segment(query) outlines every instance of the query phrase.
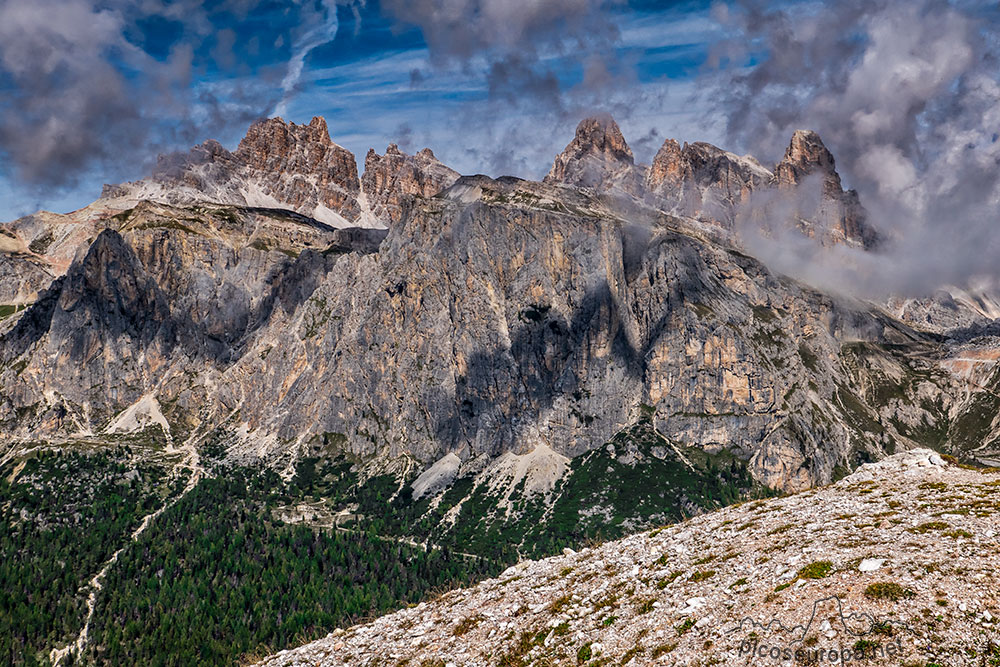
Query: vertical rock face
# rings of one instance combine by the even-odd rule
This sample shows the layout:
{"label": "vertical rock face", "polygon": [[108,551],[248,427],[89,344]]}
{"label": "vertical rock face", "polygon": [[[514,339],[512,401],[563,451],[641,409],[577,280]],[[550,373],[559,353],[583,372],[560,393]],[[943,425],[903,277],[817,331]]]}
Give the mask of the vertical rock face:
{"label": "vertical rock face", "polygon": [[372,149],[367,153],[361,184],[372,214],[377,218],[391,224],[398,223],[402,217],[404,200],[411,197],[432,197],[453,184],[459,178],[459,174],[439,161],[428,147],[412,156],[400,151],[396,144],[390,144],[381,157]]}
{"label": "vertical rock face", "polygon": [[818,201],[806,203],[808,197],[800,200],[800,215],[817,223],[820,228],[812,232],[826,235],[828,240],[833,242],[844,241],[870,248],[877,244],[879,235],[868,225],[865,212],[854,190],[844,191],[836,167],[834,157],[814,131],[797,130],[792,137],[783,159],[775,166],[774,179],[778,188],[785,191],[819,189]]}
{"label": "vertical rock face", "polygon": [[298,125],[275,118],[260,121],[252,125],[234,154],[237,160],[248,167],[258,179],[264,192],[294,209],[303,211],[321,206],[336,212],[349,221],[355,220],[360,212],[357,201],[360,186],[355,158],[350,152],[336,144],[330,138],[325,120],[315,116],[308,125]]}
{"label": "vertical rock face", "polygon": [[606,190],[618,189],[637,196],[642,191],[641,174],[635,167],[634,157],[617,124],[610,116],[586,118],[577,127],[575,137],[556,158],[553,166],[544,181],[548,183],[557,183]]}

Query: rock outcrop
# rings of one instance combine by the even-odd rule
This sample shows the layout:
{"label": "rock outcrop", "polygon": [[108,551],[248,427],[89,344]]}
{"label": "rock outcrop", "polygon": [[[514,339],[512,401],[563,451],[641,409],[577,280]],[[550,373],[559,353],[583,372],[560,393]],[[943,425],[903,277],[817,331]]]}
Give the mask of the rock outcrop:
{"label": "rock outcrop", "polygon": [[670,665],[739,664],[751,660],[791,664],[863,662],[876,665],[937,664],[977,666],[1000,650],[1000,596],[992,583],[1000,560],[1000,539],[995,521],[1000,474],[950,466],[933,452],[922,449],[868,465],[833,486],[778,499],[732,507],[673,526],[541,561],[526,561],[473,588],[449,592],[436,599],[330,635],[300,648],[283,651],[257,664],[263,667],[286,667],[394,664],[448,664],[474,667],[499,664],[587,664]]}
{"label": "rock outcrop", "polygon": [[878,243],[878,235],[869,224],[855,191],[843,191],[833,157],[815,132],[795,131],[783,159],[772,172],[751,156],[739,156],[704,142],[680,145],[675,139],[666,139],[649,167],[635,164],[633,155],[617,125],[609,117],[584,119],[578,127],[575,138],[557,158],[545,181],[628,194],[642,199],[667,213],[712,224],[730,233],[739,232],[742,225],[763,228],[767,234],[782,233],[786,227],[795,228],[827,245],[841,243],[871,249]]}
{"label": "rock outcrop", "polygon": [[426,148],[412,156],[400,151],[396,144],[389,144],[384,155],[380,156],[373,149],[369,150],[365,160],[365,169],[361,182],[368,206],[373,216],[390,224],[399,223],[403,216],[406,201],[413,197],[432,197],[453,184],[460,175],[439,161],[430,149]]}
{"label": "rock outcrop", "polygon": [[645,179],[646,189],[652,199],[669,212],[686,217],[699,218],[715,222],[729,229],[733,229],[740,207],[747,203],[752,192],[768,186],[772,177],[771,173],[752,158],[738,156],[704,142],[681,146],[674,140],[668,138],[656,155]]}

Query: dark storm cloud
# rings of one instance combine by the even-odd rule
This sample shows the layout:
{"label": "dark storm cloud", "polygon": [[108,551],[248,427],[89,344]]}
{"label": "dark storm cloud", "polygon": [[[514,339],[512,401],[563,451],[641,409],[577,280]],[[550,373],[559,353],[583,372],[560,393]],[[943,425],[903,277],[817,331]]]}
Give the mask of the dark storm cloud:
{"label": "dark storm cloud", "polygon": [[962,283],[979,274],[997,275],[1000,258],[1000,173],[998,53],[999,28],[996,4],[951,3],[935,0],[900,2],[850,0],[822,5],[793,5],[776,9],[759,2],[715,7],[716,15],[733,37],[717,46],[714,53],[715,111],[726,115],[731,143],[773,160],[796,128],[816,129],[835,154],[839,170],[856,190],[888,241],[881,257],[820,255],[812,248],[782,244],[770,248],[773,258],[791,271],[865,290],[923,292],[945,283]]}
{"label": "dark storm cloud", "polygon": [[[235,50],[243,47],[234,25],[261,5],[260,1],[236,0],[208,3],[198,1],[122,0],[0,0],[0,170],[24,186],[50,190],[74,185],[78,179],[98,169],[109,177],[133,173],[159,152],[179,149],[208,137],[222,135],[270,112],[297,82],[297,65],[310,49],[335,20],[336,4],[330,1],[295,3],[274,11],[291,18],[288,33],[294,44],[290,62],[255,63],[251,73]],[[231,70],[238,64],[251,76],[233,77]],[[309,27],[295,28],[297,18],[310,21]],[[252,44],[259,53],[259,41]]]}

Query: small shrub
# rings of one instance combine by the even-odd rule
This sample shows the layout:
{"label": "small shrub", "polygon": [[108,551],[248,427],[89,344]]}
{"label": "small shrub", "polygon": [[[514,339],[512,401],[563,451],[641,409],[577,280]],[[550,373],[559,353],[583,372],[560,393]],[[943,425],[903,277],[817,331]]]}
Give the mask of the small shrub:
{"label": "small shrub", "polygon": [[643,601],[636,606],[636,614],[644,614],[653,611],[654,607],[655,599],[651,598]]}
{"label": "small shrub", "polygon": [[548,611],[554,614],[559,613],[571,602],[571,596],[567,594],[553,601],[548,607]]}
{"label": "small shrub", "polygon": [[476,616],[464,618],[453,630],[453,636],[463,636],[478,625],[480,621],[480,617]]}
{"label": "small shrub", "polygon": [[672,644],[663,644],[658,646],[653,649],[652,654],[652,658],[656,659],[673,651],[677,646],[676,642]]}

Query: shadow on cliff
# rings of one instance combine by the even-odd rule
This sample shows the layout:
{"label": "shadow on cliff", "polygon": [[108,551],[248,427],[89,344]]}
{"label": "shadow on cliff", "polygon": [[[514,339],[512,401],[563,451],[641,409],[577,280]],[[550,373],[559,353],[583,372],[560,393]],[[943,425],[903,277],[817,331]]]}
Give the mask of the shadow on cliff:
{"label": "shadow on cliff", "polygon": [[269,279],[268,292],[254,307],[246,308],[236,300],[228,301],[220,290],[194,302],[207,315],[198,321],[178,306],[177,300],[190,295],[168,295],[148,272],[127,242],[116,231],[104,230],[94,241],[83,258],[71,266],[66,275],[56,280],[22,316],[13,328],[0,339],[0,360],[8,364],[29,352],[48,334],[54,348],[67,353],[73,362],[85,364],[98,349],[129,347],[132,355],[154,348],[165,358],[180,352],[190,359],[225,366],[241,357],[255,332],[267,324],[278,307],[290,314],[309,297],[340,257],[307,250],[279,267]]}
{"label": "shadow on cliff", "polygon": [[[476,353],[468,359],[467,372],[457,379],[454,396],[437,396],[428,403],[447,407],[434,424],[434,433],[447,452],[479,441],[481,447],[484,433],[491,454],[514,448],[532,425],[563,395],[579,400],[607,377],[607,362],[592,354],[601,340],[611,340],[608,360],[623,368],[628,382],[642,385],[646,380],[648,354],[685,302],[708,300],[707,292],[717,289],[704,280],[705,265],[693,246],[676,235],[623,229],[622,275],[627,279],[617,295],[605,279],[587,291],[568,319],[544,303],[529,304],[518,313],[518,322],[511,323],[511,344],[506,349]],[[672,282],[662,286],[662,294],[649,287],[653,301],[644,303],[654,309],[640,317],[625,311],[633,299],[632,283],[655,270],[665,251],[681,268]],[[580,414],[582,428],[590,427],[592,420]],[[630,327],[639,334],[633,341],[627,332]]]}

